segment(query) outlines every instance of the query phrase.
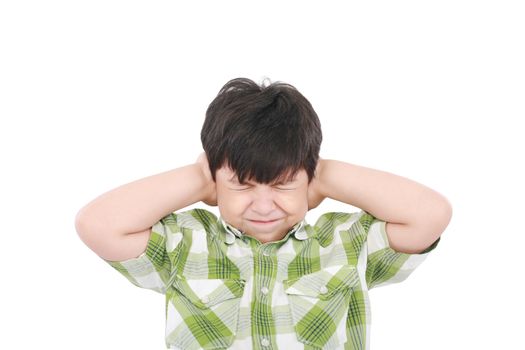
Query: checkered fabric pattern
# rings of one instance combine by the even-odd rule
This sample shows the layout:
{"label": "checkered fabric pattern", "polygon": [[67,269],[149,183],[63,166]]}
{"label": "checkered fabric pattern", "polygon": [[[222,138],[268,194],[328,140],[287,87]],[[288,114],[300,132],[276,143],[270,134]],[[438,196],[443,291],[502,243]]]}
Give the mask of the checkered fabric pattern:
{"label": "checkered fabric pattern", "polygon": [[242,233],[208,210],[194,209],[167,215],[154,225],[146,250],[139,257],[120,262],[104,260],[135,285],[166,294],[166,318],[165,339],[167,348],[188,350],[197,349],[290,349],[369,349],[371,317],[368,291],[372,288],[404,281],[438,244],[440,238],[420,254],[399,253],[389,247],[385,223],[362,210],[354,213],[331,212],[321,215],[313,227],[304,220],[296,224],[282,240],[263,244],[256,239]]}

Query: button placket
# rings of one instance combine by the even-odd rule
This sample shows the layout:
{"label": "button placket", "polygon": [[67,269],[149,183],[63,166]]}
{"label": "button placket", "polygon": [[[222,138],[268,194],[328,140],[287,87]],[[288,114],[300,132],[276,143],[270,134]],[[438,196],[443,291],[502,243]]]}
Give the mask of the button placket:
{"label": "button placket", "polygon": [[[262,247],[260,254],[265,257],[269,257],[270,255],[270,248],[268,247],[264,247],[263,249]],[[260,288],[260,292],[264,295],[266,295],[269,293],[269,289],[267,286],[263,286]],[[261,260],[266,262],[268,264],[267,259],[262,258]]]}
{"label": "button placket", "polygon": [[277,269],[276,258],[272,253],[276,247],[274,244],[269,244],[263,243],[252,246],[253,250],[254,276],[254,288],[256,295],[257,303],[264,307],[258,307],[254,308],[251,318],[260,321],[251,323],[259,337],[255,341],[259,343],[259,347],[264,350],[273,348],[272,341],[272,335],[268,333],[268,329],[264,326],[270,322],[273,315],[271,307],[272,301],[272,294],[273,282],[271,277]]}

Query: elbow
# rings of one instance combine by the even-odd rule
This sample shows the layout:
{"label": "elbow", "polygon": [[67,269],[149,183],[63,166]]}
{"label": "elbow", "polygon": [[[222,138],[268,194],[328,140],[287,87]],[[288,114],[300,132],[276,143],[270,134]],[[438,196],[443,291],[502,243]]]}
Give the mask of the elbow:
{"label": "elbow", "polygon": [[422,224],[426,223],[434,226],[435,227],[442,227],[443,231],[446,228],[451,220],[453,212],[452,206],[449,200],[443,195],[439,193],[434,191],[433,195],[429,196],[423,201],[420,202],[419,205],[421,212],[420,218],[423,220]]}
{"label": "elbow", "polygon": [[443,197],[444,199],[440,205],[436,207],[433,218],[431,227],[433,227],[433,240],[438,239],[448,226],[452,218],[453,212],[452,206],[448,200]]}
{"label": "elbow", "polygon": [[82,235],[83,232],[85,232],[85,221],[82,215],[82,211],[83,210],[79,211],[75,217],[74,222],[74,226],[76,231],[79,236]]}
{"label": "elbow", "polygon": [[78,236],[87,246],[92,246],[94,241],[98,240],[102,235],[101,233],[102,231],[99,225],[96,225],[96,221],[91,217],[85,213],[86,212],[82,209],[76,214],[74,222],[74,226]]}
{"label": "elbow", "polygon": [[442,207],[440,213],[440,218],[443,223],[444,223],[444,227],[446,228],[450,222],[452,218],[453,213],[453,209],[451,204],[449,200],[445,197],[443,197],[443,202]]}

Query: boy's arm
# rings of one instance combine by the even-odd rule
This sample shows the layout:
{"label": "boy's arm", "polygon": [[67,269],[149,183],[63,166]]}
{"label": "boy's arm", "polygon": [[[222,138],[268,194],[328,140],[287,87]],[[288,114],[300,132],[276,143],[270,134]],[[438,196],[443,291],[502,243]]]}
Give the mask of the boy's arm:
{"label": "boy's arm", "polygon": [[75,220],[75,227],[82,241],[103,259],[114,261],[121,261],[136,257],[145,251],[151,232],[151,227],[163,217],[175,211],[202,200],[209,205],[215,205],[215,184],[211,178],[206,160],[200,156],[197,163],[185,166],[143,178],[116,188],[101,195],[84,206],[77,214]]}
{"label": "boy's arm", "polygon": [[438,239],[449,223],[452,215],[452,206],[444,196],[428,187],[406,178],[391,173],[334,160],[321,159],[318,164],[316,175],[309,188],[309,200],[318,203],[325,197],[340,201],[362,209],[377,218],[386,222],[386,230],[391,248],[399,252],[412,254],[422,252]]}

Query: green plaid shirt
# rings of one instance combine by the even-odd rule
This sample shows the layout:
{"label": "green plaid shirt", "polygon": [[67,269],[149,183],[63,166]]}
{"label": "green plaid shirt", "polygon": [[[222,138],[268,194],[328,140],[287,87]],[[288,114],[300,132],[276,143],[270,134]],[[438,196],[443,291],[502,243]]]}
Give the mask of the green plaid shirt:
{"label": "green plaid shirt", "polygon": [[165,341],[168,349],[288,349],[369,349],[371,315],[368,292],[371,288],[404,281],[438,244],[439,238],[421,254],[398,253],[389,247],[384,222],[363,211],[352,213],[334,212],[323,214],[312,227],[304,220],[296,224],[282,240],[264,244],[232,227],[209,211],[202,209],[194,209],[167,215],[154,225],[145,253],[138,257],[119,262],[105,260],[138,287],[151,289],[166,295],[166,318]]}

